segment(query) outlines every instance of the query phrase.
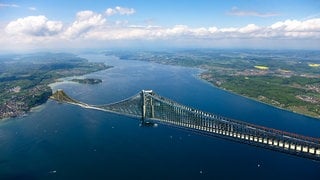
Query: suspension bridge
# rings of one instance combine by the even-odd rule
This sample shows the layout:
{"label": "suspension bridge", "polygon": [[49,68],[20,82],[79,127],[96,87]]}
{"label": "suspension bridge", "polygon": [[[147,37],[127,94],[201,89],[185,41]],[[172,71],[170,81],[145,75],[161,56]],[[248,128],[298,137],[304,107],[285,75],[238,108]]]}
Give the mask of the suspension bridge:
{"label": "suspension bridge", "polygon": [[281,152],[318,161],[320,161],[320,139],[287,132],[244,122],[224,117],[189,107],[178,103],[170,99],[161,96],[155,93],[151,90],[143,90],[139,93],[127,99],[115,103],[103,105],[92,105],[81,102],[69,97],[63,90],[58,90],[50,97],[53,99],[60,102],[72,104],[80,106],[84,108],[99,110],[128,116],[141,119],[143,123],[157,123],[164,124],[197,132],[201,134],[218,137],[230,140],[248,144]]}

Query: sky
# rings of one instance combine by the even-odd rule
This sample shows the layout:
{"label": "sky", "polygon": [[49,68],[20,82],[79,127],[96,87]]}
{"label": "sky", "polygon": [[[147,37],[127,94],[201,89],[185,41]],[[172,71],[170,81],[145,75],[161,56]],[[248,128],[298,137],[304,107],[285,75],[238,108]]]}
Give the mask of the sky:
{"label": "sky", "polygon": [[314,0],[179,0],[55,0],[0,0],[0,44],[2,52],[13,51],[85,49],[98,48],[102,49],[113,48],[168,48],[172,47],[185,48],[230,48],[261,49],[305,49],[320,50],[320,0]]}

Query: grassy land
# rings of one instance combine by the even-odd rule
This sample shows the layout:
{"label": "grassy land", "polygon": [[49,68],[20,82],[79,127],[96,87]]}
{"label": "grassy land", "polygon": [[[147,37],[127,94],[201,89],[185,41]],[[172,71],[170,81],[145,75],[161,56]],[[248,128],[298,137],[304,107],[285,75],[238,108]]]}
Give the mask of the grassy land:
{"label": "grassy land", "polygon": [[[316,78],[311,78],[293,77],[287,78],[268,76],[253,76],[249,77],[239,76],[236,77],[232,76],[227,76],[223,77],[219,77],[225,82],[220,85],[221,87],[241,95],[245,96],[279,107],[315,117],[319,116],[320,112],[319,98],[317,96],[320,94],[305,88],[305,85],[309,84],[320,83],[320,80]],[[314,103],[310,98],[310,102],[305,101],[302,99],[296,98],[303,95],[307,97],[314,97]]]}

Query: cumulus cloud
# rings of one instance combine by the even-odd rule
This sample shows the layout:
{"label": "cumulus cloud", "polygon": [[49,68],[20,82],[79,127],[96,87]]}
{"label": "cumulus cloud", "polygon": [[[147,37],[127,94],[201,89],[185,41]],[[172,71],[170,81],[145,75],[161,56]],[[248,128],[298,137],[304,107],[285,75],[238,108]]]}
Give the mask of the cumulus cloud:
{"label": "cumulus cloud", "polygon": [[171,34],[171,36],[174,35],[185,35],[190,34],[191,30],[190,32],[191,29],[188,26],[184,25],[176,25],[172,28],[167,29],[165,33],[170,36]]}
{"label": "cumulus cloud", "polygon": [[263,17],[263,18],[275,16],[279,16],[279,14],[277,13],[264,13],[255,11],[241,10],[237,7],[233,7],[230,11],[227,12],[228,15],[239,16],[248,16]]}
{"label": "cumulus cloud", "polygon": [[52,21],[48,20],[45,16],[39,15],[41,16],[29,16],[24,18],[20,18],[16,20],[11,22],[7,25],[5,29],[8,34],[15,35],[21,35],[42,36],[50,36],[55,35],[61,32],[63,27],[63,26],[62,22],[58,21]]}
{"label": "cumulus cloud", "polygon": [[97,14],[91,11],[82,11],[77,13],[76,20],[70,25],[63,30],[63,26],[61,22],[51,21],[47,20],[44,16],[32,16],[16,20],[8,24],[6,28],[6,32],[12,34],[24,34],[34,36],[46,36],[60,33],[64,39],[75,39],[79,38],[97,40],[107,40],[120,39],[124,40],[129,39],[151,39],[186,38],[205,38],[209,39],[232,38],[285,38],[320,38],[320,19],[312,19],[304,21],[291,20],[281,21],[275,23],[269,26],[261,27],[254,24],[249,24],[242,27],[231,27],[219,28],[214,26],[212,27],[202,27],[194,28],[184,25],[176,25],[172,27],[151,26],[131,25],[127,22],[118,24],[107,24],[105,19],[101,14]]}
{"label": "cumulus cloud", "polygon": [[49,20],[44,16],[31,16],[18,19],[9,23],[5,29],[7,33],[12,35],[21,34],[32,36],[51,36],[59,34],[62,39],[75,39],[79,38],[96,40],[129,39],[145,39],[192,38],[196,39],[199,38],[216,39],[223,38],[266,38],[276,38],[280,39],[287,38],[307,38],[320,39],[320,18],[316,19],[311,19],[303,21],[291,20],[279,21],[269,26],[261,27],[254,24],[249,24],[242,27],[229,27],[219,28],[214,26],[210,27],[200,27],[194,28],[184,25],[176,25],[172,27],[151,26],[131,25],[128,21],[122,22],[120,21],[113,24],[107,24],[105,18],[100,14],[90,11],[81,11],[77,13],[75,21],[68,26],[62,24],[62,22]]}
{"label": "cumulus cloud", "polygon": [[136,11],[134,10],[136,9],[123,7],[117,6],[114,8],[110,8],[106,9],[105,13],[107,16],[111,16],[116,14],[125,15],[130,15],[135,13]]}
{"label": "cumulus cloud", "polygon": [[260,30],[260,27],[254,24],[250,24],[244,27],[238,29],[240,30],[237,30],[241,33],[252,33],[256,32]]}
{"label": "cumulus cloud", "polygon": [[91,11],[81,11],[77,13],[76,18],[76,19],[72,24],[66,31],[65,34],[67,37],[68,38],[75,38],[79,37],[84,34],[88,32],[93,30],[93,29],[103,25],[104,23],[105,25],[106,19],[100,14],[98,14]]}
{"label": "cumulus cloud", "polygon": [[308,32],[319,31],[320,27],[320,18],[316,19],[311,19],[303,21],[293,20],[289,20],[277,22],[270,26],[274,30],[278,30],[290,32],[294,31],[295,32]]}
{"label": "cumulus cloud", "polygon": [[[275,40],[279,42],[286,40],[319,42],[320,38],[320,18],[310,19],[301,21],[297,20],[287,20],[276,22],[268,26],[259,26],[255,24],[250,24],[238,27],[219,27],[215,26],[207,27],[191,27],[182,24],[169,27],[142,25],[136,25],[132,24],[128,21],[123,21],[107,22],[106,15],[87,10],[78,12],[73,22],[68,24],[57,21],[48,20],[45,16],[31,16],[20,18],[9,23],[2,28],[0,26],[0,45],[9,42],[14,42],[20,45],[24,44],[28,45],[32,42],[35,46],[46,45],[50,45],[54,46],[58,44],[64,46],[68,43],[77,47],[81,44],[92,43],[91,45],[99,44],[104,44],[107,42],[120,41],[124,42],[133,40],[146,41],[160,41],[173,42],[182,41],[190,43],[213,42],[219,41],[232,42],[242,42],[250,40],[252,42],[269,42]],[[115,12],[109,11],[109,14],[116,13],[120,14],[119,8],[114,8]],[[126,14],[122,10],[121,14]]]}
{"label": "cumulus cloud", "polygon": [[277,36],[281,37],[285,37],[304,38],[319,38],[320,36],[320,18],[316,18],[318,19],[311,19],[303,21],[293,20],[280,21],[275,23],[270,26],[269,30],[270,34],[277,34]]}

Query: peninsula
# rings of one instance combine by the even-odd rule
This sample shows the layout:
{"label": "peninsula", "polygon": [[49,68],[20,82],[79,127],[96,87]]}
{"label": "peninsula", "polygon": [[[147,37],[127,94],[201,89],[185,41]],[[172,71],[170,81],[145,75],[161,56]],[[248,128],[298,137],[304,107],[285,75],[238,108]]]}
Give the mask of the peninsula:
{"label": "peninsula", "polygon": [[0,119],[21,116],[28,112],[31,108],[43,104],[52,94],[52,90],[48,85],[63,77],[83,75],[89,73],[106,69],[111,68],[103,63],[97,63],[89,62],[87,59],[81,58],[75,55],[66,53],[34,53],[36,54],[16,55],[0,55]]}

